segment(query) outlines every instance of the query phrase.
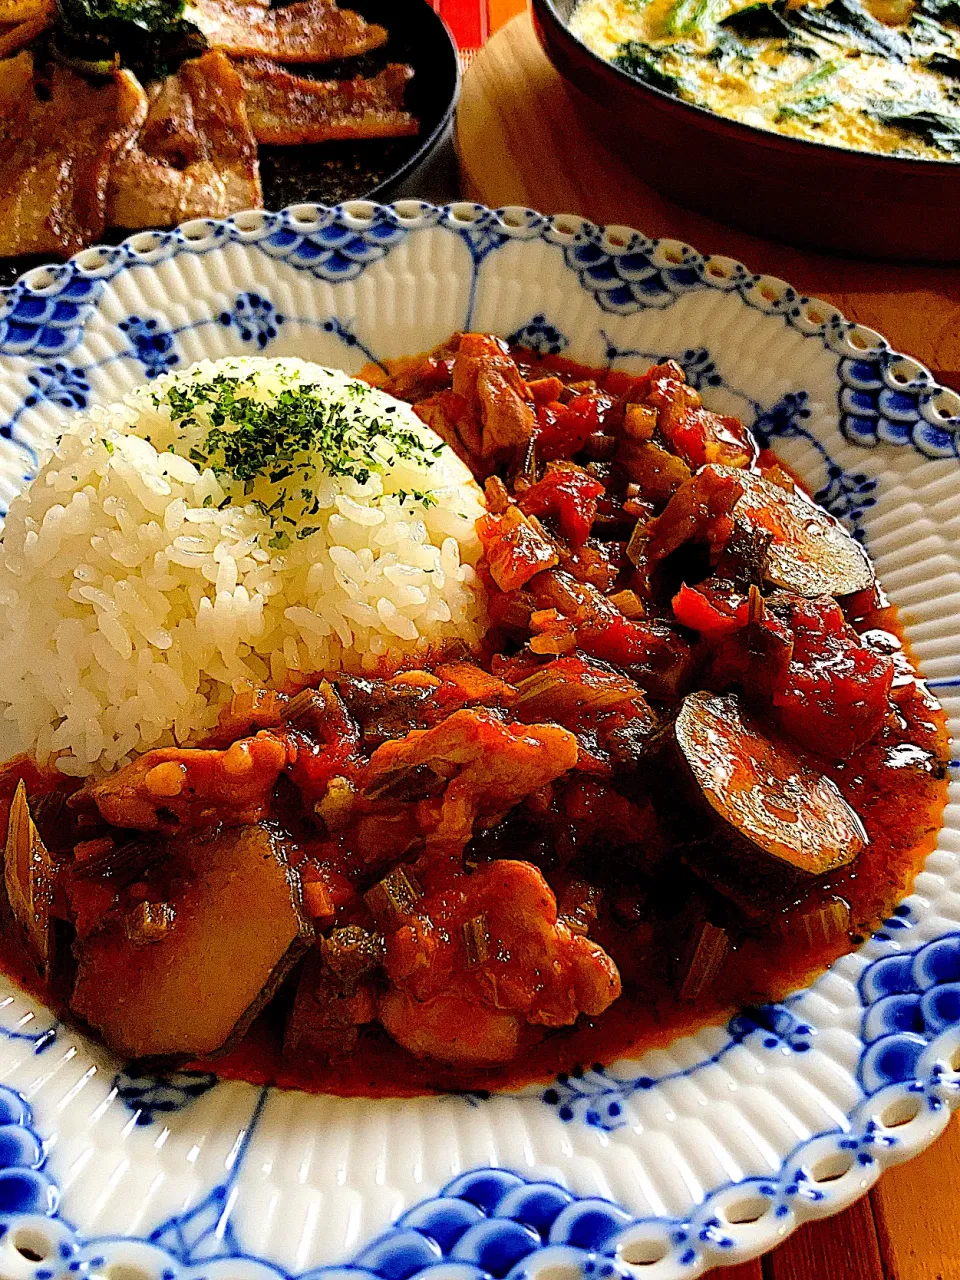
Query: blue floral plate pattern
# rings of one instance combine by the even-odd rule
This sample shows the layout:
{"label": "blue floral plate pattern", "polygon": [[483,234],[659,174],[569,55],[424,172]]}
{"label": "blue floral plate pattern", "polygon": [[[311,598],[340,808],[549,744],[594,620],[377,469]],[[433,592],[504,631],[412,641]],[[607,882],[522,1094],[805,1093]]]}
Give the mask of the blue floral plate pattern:
{"label": "blue floral plate pattern", "polygon": [[[672,1280],[761,1253],[806,1219],[835,1213],[865,1191],[887,1165],[913,1156],[942,1130],[960,1094],[960,814],[955,760],[945,827],[911,894],[875,936],[812,984],[776,1005],[749,1009],[633,1061],[598,1063],[518,1093],[383,1101],[314,1097],[228,1082],[198,1072],[137,1078],[9,985],[0,988],[0,1280],[282,1280],[571,1280],[630,1276]],[[479,327],[592,364],[638,370],[667,355],[680,361],[709,406],[744,417],[870,549],[931,687],[945,703],[955,736],[960,714],[960,399],[871,331],[848,322],[833,308],[726,258],[706,257],[686,245],[519,208],[353,203],[333,209],[310,205],[144,234],[28,274],[0,295],[0,510],[33,474],[44,447],[74,412],[201,357],[238,353],[295,354],[350,370],[428,348],[459,328]]]}

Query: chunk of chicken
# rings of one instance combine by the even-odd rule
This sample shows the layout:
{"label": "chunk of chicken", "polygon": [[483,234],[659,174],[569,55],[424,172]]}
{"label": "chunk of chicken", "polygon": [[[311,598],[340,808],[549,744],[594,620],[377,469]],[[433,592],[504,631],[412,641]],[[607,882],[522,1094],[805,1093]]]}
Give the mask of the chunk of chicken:
{"label": "chunk of chicken", "polygon": [[421,803],[421,825],[425,832],[427,854],[458,856],[470,839],[476,822],[491,826],[522,799],[576,766],[578,750],[575,735],[556,725],[505,723],[487,709],[461,709],[433,728],[413,731],[400,741],[386,741],[371,757],[364,788],[369,791],[382,791],[389,782],[423,765],[448,782],[439,798]]}
{"label": "chunk of chicken", "polygon": [[580,1013],[598,1016],[620,995],[620,978],[615,964],[600,947],[558,918],[556,898],[540,872],[528,863],[504,859],[487,865],[418,903],[419,913],[387,937],[386,971],[392,986],[380,1003],[380,1020],[390,1035],[412,1052],[445,1061],[482,1065],[506,1061],[515,1055],[523,1023],[554,1027],[574,1024]]}
{"label": "chunk of chicken", "polygon": [[251,738],[238,740],[225,750],[166,748],[149,751],[115,773],[85,786],[70,802],[79,806],[92,799],[105,821],[120,827],[171,834],[220,822],[229,825],[252,824],[266,816],[273,788],[288,759],[287,746],[275,735],[264,730]]}
{"label": "chunk of chicken", "polygon": [[521,453],[533,436],[536,420],[529,390],[517,366],[501,340],[491,335],[468,333],[463,335],[452,365],[452,391],[439,393],[415,406],[417,411],[479,475],[486,476]]}

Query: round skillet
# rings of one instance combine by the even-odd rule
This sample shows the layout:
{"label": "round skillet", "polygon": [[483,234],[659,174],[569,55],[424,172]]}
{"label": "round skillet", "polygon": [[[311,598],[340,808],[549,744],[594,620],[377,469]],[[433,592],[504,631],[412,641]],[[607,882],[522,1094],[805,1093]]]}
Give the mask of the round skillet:
{"label": "round skillet", "polygon": [[[448,29],[426,0],[344,0],[343,7],[357,10],[367,21],[385,26],[391,37],[386,45],[364,56],[294,68],[298,73],[326,80],[376,75],[388,62],[410,63],[416,73],[406,89],[406,105],[419,119],[421,127],[418,136],[299,146],[261,146],[259,151],[264,207],[273,208],[308,202],[336,204],[349,199],[371,197],[386,200],[406,194],[422,174],[425,181],[433,160],[446,142],[459,93],[460,77],[456,48]],[[0,258],[0,287],[12,284],[24,271],[48,261],[48,255]],[[102,240],[115,244],[132,232],[110,228]]]}

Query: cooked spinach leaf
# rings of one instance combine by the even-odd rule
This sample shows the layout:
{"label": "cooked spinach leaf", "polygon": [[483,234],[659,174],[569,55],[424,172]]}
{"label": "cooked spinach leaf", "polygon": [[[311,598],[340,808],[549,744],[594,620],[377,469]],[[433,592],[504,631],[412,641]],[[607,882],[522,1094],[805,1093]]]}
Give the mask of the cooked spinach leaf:
{"label": "cooked spinach leaf", "polygon": [[823,8],[809,5],[787,11],[785,15],[796,29],[809,32],[839,46],[853,48],[902,62],[910,57],[909,41],[899,32],[878,21],[856,0],[833,0]]}
{"label": "cooked spinach leaf", "polygon": [[807,93],[810,89],[819,85],[834,75],[839,70],[839,63],[828,61],[821,64],[802,77],[791,86],[791,92],[800,95]]}
{"label": "cooked spinach leaf", "polygon": [[947,78],[960,80],[960,57],[952,56],[948,54],[937,52],[924,59],[923,64],[925,68]]}
{"label": "cooked spinach leaf", "polygon": [[779,107],[775,120],[779,121],[791,119],[802,120],[817,124],[809,118],[822,113],[835,104],[835,100],[826,95],[822,94],[784,103]]}
{"label": "cooked spinach leaf", "polygon": [[913,110],[905,109],[901,103],[876,103],[869,113],[886,124],[917,136],[929,145],[950,155],[960,155],[960,114],[945,114],[924,106]]}
{"label": "cooked spinach leaf", "polygon": [[792,33],[792,28],[784,16],[785,4],[784,0],[777,0],[774,4],[758,3],[733,13],[720,21],[719,27],[731,32],[742,39],[789,38]]}
{"label": "cooked spinach leaf", "polygon": [[916,12],[939,22],[948,22],[960,26],[960,0],[918,0]]}
{"label": "cooked spinach leaf", "polygon": [[206,41],[196,26],[184,18],[184,0],[56,0],[56,14],[50,47],[56,56],[83,71],[104,63],[111,64],[117,55],[123,65],[152,78],[165,74],[187,57],[196,55],[207,47]]}
{"label": "cooked spinach leaf", "polygon": [[658,65],[662,60],[662,52],[640,41],[633,40],[620,45],[613,61],[616,65],[648,86],[659,90],[672,96],[679,97],[681,88],[679,79]]}
{"label": "cooked spinach leaf", "polygon": [[718,27],[713,44],[704,56],[718,66],[734,66],[741,71],[747,70],[753,60],[755,51],[743,43],[735,35]]}
{"label": "cooked spinach leaf", "polygon": [[689,34],[697,30],[703,20],[707,15],[711,6],[712,0],[675,0],[664,18],[663,29],[666,35],[678,35]]}

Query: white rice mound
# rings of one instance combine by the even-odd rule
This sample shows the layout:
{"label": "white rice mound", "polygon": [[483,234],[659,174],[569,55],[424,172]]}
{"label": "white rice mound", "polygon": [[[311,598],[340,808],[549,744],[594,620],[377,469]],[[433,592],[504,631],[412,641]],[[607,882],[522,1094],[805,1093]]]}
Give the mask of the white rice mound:
{"label": "white rice mound", "polygon": [[108,771],[148,748],[191,742],[215,726],[221,706],[249,682],[289,689],[298,672],[387,670],[456,638],[476,646],[485,630],[485,598],[474,568],[481,553],[474,524],[484,510],[482,494],[465,465],[402,402],[371,388],[363,402],[416,434],[433,459],[399,458],[390,449],[365,482],[319,470],[312,483],[311,535],[277,542],[277,526],[231,477],[194,464],[187,455],[210,423],[181,427],[157,398],[169,388],[222,375],[238,379],[252,396],[267,402],[290,384],[312,384],[321,398],[358,395],[356,383],[340,372],[294,359],[236,358],[199,364],[135,390],[118,403],[79,414],[25,492],[11,504],[0,546],[0,695],[4,717],[15,725],[21,749],[75,777]]}

